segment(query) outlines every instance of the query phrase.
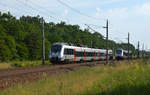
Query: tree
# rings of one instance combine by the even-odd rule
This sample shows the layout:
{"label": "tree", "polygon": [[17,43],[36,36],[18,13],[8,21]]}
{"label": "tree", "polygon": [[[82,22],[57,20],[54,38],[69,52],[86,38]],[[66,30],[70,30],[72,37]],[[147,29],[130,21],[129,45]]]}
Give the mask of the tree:
{"label": "tree", "polygon": [[32,32],[30,33],[29,33],[25,41],[26,41],[26,46],[28,47],[29,53],[29,59],[32,60],[36,60],[41,58],[41,52],[42,46],[41,42],[42,42],[41,38],[42,38],[40,34],[36,32]]}
{"label": "tree", "polygon": [[29,56],[29,52],[27,46],[23,43],[18,43],[16,46],[17,52],[18,56],[19,54],[18,59],[23,60],[28,60]]}
{"label": "tree", "polygon": [[12,56],[11,57],[11,52],[6,44],[5,45],[5,40],[0,37],[0,61],[6,61],[10,60]]}
{"label": "tree", "polygon": [[46,38],[45,43],[45,59],[48,60],[49,58],[50,48],[51,44],[50,43]]}

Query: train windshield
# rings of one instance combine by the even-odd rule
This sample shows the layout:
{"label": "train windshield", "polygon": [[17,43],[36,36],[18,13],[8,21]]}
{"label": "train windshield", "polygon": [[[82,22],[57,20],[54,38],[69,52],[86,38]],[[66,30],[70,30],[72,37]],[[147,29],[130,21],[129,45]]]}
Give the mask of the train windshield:
{"label": "train windshield", "polygon": [[118,54],[122,54],[122,50],[116,50],[117,55]]}
{"label": "train windshield", "polygon": [[51,48],[51,52],[55,53],[60,52],[61,52],[61,50],[62,46],[60,45],[53,45]]}

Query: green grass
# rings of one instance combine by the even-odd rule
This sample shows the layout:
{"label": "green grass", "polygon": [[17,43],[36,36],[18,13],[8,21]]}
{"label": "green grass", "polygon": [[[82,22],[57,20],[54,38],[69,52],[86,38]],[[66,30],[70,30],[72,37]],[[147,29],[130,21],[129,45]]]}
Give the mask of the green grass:
{"label": "green grass", "polygon": [[[37,60],[38,61],[14,61],[10,63],[12,66],[17,67],[29,67],[42,65],[42,62]],[[45,61],[46,66],[47,65],[48,65],[52,64],[48,61]]]}
{"label": "green grass", "polygon": [[[12,61],[0,63],[0,69],[4,69],[18,67],[29,67],[42,65],[42,62],[37,60],[38,61]],[[46,66],[47,65],[48,65],[52,64],[48,61],[45,61]]]}
{"label": "green grass", "polygon": [[[49,78],[45,78],[37,82],[27,84],[23,85],[18,85],[18,86],[14,88],[10,88],[0,92],[0,95],[149,95],[150,91],[150,64],[149,60],[137,60],[139,61],[126,62],[122,63],[118,63],[115,65],[110,65],[104,66],[102,65],[97,67],[89,68],[91,67],[86,67],[76,71],[68,73],[69,74],[63,74],[55,76]],[[44,74],[42,75],[46,77],[46,73],[42,73]]]}
{"label": "green grass", "polygon": [[0,69],[5,69],[12,68],[11,64],[5,63],[0,63]]}

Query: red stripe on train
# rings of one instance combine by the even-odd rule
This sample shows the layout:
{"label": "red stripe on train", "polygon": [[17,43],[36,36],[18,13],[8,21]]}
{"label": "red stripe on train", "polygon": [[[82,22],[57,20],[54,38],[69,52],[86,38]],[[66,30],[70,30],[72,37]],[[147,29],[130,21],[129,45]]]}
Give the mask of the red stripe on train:
{"label": "red stripe on train", "polygon": [[96,52],[94,50],[94,60],[96,60]]}
{"label": "red stripe on train", "polygon": [[84,49],[84,61],[86,61],[86,51]]}
{"label": "red stripe on train", "polygon": [[98,56],[99,56],[99,60],[101,60],[100,54],[100,50]]}
{"label": "red stripe on train", "polygon": [[74,62],[76,62],[76,49],[74,49]]}

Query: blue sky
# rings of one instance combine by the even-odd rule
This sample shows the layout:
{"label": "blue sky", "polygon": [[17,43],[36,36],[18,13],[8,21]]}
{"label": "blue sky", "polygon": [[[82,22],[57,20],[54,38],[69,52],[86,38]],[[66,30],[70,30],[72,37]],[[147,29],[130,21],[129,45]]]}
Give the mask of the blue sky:
{"label": "blue sky", "polygon": [[[23,15],[28,15],[35,16],[39,14],[39,15],[44,17],[48,23],[50,21],[56,22],[60,22],[60,20],[67,21],[65,22],[68,24],[77,24],[81,26],[81,28],[85,28],[87,27],[83,24],[94,24],[91,26],[91,27],[98,31],[105,36],[105,29],[101,28],[98,28],[93,25],[103,26],[104,26],[106,22],[105,19],[109,19],[109,35],[110,39],[116,40],[118,42],[127,42],[127,35],[129,31],[131,35],[131,43],[135,45],[137,48],[137,42],[140,41],[141,43],[141,49],[144,42],[145,46],[145,50],[146,49],[150,48],[150,42],[149,44],[150,39],[149,34],[150,36],[150,27],[149,29],[150,23],[150,1],[148,0],[60,0],[63,2],[67,4],[73,8],[87,15],[91,16],[95,18],[100,18],[98,19],[93,19],[86,16],[81,15],[73,11],[69,8],[61,4],[56,0],[5,0],[1,0],[0,3],[0,10],[4,12],[10,11],[13,15],[19,17]],[[53,18],[50,17],[52,16],[59,19],[59,20],[57,20]]]}

